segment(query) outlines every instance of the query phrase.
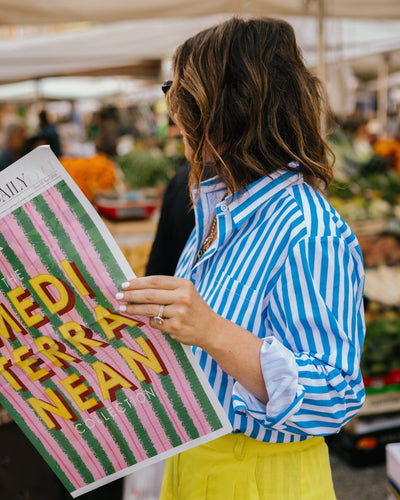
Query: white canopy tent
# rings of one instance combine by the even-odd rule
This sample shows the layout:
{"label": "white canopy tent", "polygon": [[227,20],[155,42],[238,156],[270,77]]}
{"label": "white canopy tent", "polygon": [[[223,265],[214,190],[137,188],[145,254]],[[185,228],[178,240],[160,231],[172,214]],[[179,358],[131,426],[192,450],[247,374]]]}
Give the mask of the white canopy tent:
{"label": "white canopy tent", "polygon": [[[4,39],[0,41],[0,82],[10,82],[44,77],[84,73],[88,74],[105,69],[115,73],[114,68],[126,72],[126,68],[144,61],[157,61],[170,57],[177,45],[201,29],[212,25],[228,17],[227,15],[219,15],[185,19],[179,18],[132,21],[126,21],[86,27],[82,29],[37,35],[15,39]],[[326,34],[325,55],[327,62],[332,63],[342,60],[359,59],[370,55],[400,51],[400,21],[380,21],[339,19],[326,19]],[[315,22],[312,18],[299,17],[287,18],[294,27],[307,64],[315,68],[318,63],[318,43]]]}
{"label": "white canopy tent", "polygon": [[186,19],[214,15],[251,15],[312,16],[318,20],[319,73],[324,79],[324,44],[325,40],[324,21],[325,17],[336,17],[362,19],[400,19],[400,0],[236,0],[203,0],[197,3],[190,0],[148,0],[144,2],[140,0],[84,0],[34,0],[0,0],[0,25],[16,24],[20,25],[70,23],[82,22],[105,23],[129,20],[156,20],[181,17]]}
{"label": "white canopy tent", "polygon": [[183,17],[196,17],[220,14],[233,14],[268,15],[279,14],[284,16],[305,15],[317,16],[322,11],[325,16],[378,19],[389,19],[400,18],[400,2],[396,0],[328,0],[271,0],[202,0],[198,2],[191,0],[128,0],[84,0],[0,0],[0,24],[6,25],[15,24],[50,24],[71,22],[88,21],[102,23],[131,20]]}

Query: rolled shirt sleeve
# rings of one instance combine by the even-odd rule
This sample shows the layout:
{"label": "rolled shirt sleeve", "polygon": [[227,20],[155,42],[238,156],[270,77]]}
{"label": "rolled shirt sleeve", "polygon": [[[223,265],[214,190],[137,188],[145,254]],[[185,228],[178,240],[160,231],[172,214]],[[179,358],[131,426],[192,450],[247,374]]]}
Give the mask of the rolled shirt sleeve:
{"label": "rolled shirt sleeve", "polygon": [[364,276],[361,255],[357,243],[349,244],[339,237],[330,236],[303,239],[290,250],[277,280],[271,292],[266,296],[264,309],[266,334],[260,353],[261,366],[269,399],[264,405],[235,381],[232,395],[235,412],[247,412],[263,426],[275,430],[301,435],[327,435],[337,431],[358,412],[365,398],[365,393],[360,368],[360,357],[365,330],[362,298],[363,294]]}

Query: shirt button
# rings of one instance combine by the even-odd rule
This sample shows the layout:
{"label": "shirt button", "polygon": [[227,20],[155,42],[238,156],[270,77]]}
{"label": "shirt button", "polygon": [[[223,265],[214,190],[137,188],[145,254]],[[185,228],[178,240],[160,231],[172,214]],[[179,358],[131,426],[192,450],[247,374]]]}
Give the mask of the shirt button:
{"label": "shirt button", "polygon": [[226,205],[222,205],[221,208],[222,211],[225,212],[229,209],[228,208]]}

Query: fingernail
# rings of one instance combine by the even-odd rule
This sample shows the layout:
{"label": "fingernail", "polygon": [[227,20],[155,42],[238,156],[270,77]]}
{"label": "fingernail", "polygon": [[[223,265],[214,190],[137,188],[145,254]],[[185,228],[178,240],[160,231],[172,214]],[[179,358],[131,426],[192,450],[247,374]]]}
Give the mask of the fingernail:
{"label": "fingernail", "polygon": [[125,312],[126,310],[126,305],[120,305],[119,307],[119,311],[121,312]]}
{"label": "fingernail", "polygon": [[118,292],[115,296],[116,299],[118,300],[122,300],[124,298],[124,294],[122,292]]}
{"label": "fingernail", "polygon": [[128,288],[130,285],[130,283],[129,282],[126,282],[122,283],[121,287],[124,289]]}

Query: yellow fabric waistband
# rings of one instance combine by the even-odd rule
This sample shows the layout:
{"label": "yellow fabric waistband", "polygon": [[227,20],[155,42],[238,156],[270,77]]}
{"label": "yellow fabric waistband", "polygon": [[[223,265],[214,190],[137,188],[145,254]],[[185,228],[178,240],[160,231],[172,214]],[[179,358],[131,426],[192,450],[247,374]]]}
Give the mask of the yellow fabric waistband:
{"label": "yellow fabric waistband", "polygon": [[313,447],[319,446],[323,443],[324,439],[323,437],[312,437],[303,441],[287,443],[268,443],[256,440],[241,433],[232,433],[234,434],[229,434],[203,445],[210,448],[210,450],[219,451],[225,453],[233,452],[235,454],[240,453],[244,453],[252,455],[257,455],[261,454],[265,456],[271,456],[289,452],[298,452],[307,450]]}

